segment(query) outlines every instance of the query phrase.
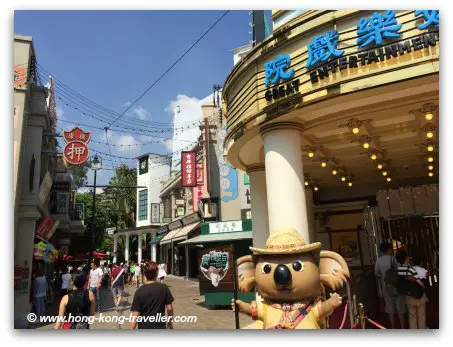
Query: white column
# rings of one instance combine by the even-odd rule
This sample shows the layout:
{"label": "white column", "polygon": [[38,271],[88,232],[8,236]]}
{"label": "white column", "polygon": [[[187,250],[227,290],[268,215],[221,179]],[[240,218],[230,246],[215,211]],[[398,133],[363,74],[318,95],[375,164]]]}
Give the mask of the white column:
{"label": "white column", "polygon": [[291,227],[296,229],[302,236],[306,243],[310,242],[305,195],[301,145],[301,132],[303,128],[300,124],[288,122],[283,123],[265,125],[261,128],[261,132],[264,142],[265,164],[266,180],[268,203],[269,229],[271,233],[275,230],[280,228]]}
{"label": "white column", "polygon": [[129,260],[129,236],[130,238],[129,234],[126,234],[125,237],[125,262],[128,262]]}
{"label": "white column", "polygon": [[142,260],[142,233],[139,233],[138,236],[138,254],[137,259],[138,257],[138,263],[141,264]]}
{"label": "white column", "polygon": [[118,238],[115,234],[113,237],[114,244],[113,247],[114,256],[113,257],[113,263],[115,264],[117,261],[118,242]]}
{"label": "white column", "polygon": [[317,241],[315,226],[315,221],[313,209],[313,196],[314,192],[313,192],[312,188],[308,189],[305,189],[306,204],[308,225],[309,229],[310,241],[313,242]]}
{"label": "white column", "polygon": [[250,179],[251,201],[252,226],[253,244],[254,247],[264,248],[267,239],[269,235],[269,226],[267,198],[266,178],[264,165],[255,165],[257,166],[252,166],[247,169],[247,173]]}
{"label": "white column", "polygon": [[151,260],[155,262],[157,261],[157,249],[156,244],[152,244],[151,247]]}

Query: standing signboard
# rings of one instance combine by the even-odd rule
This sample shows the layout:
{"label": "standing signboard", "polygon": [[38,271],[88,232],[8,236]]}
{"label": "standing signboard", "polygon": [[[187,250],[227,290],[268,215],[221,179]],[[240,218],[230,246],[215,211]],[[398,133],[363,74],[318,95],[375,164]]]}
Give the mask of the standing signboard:
{"label": "standing signboard", "polygon": [[226,245],[222,245],[204,248],[199,250],[198,259],[198,264],[200,271],[199,276],[200,292],[209,291],[234,291],[233,244],[226,244]]}
{"label": "standing signboard", "polygon": [[181,154],[181,165],[182,187],[194,187],[197,185],[196,180],[196,153],[193,151],[182,151]]}

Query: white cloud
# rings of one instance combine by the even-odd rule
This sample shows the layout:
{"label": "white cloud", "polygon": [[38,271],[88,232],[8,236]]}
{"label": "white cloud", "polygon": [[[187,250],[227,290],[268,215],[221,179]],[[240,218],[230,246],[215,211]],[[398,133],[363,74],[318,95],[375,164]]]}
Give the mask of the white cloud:
{"label": "white cloud", "polygon": [[198,98],[192,97],[186,96],[188,95],[178,94],[175,100],[171,100],[167,108],[165,108],[165,111],[173,115],[178,107],[179,105],[179,111],[182,112],[186,110],[195,106],[198,106],[199,100]]}
{"label": "white cloud", "polygon": [[134,151],[138,149],[138,146],[135,146],[139,143],[132,135],[126,134],[128,135],[122,135],[114,138],[114,141],[117,146],[118,151],[122,152],[129,151]]}
{"label": "white cloud", "polygon": [[136,107],[132,109],[131,113],[139,118],[139,119],[144,120],[150,119],[151,115],[149,111],[147,111],[144,107],[140,106]]}
{"label": "white cloud", "polygon": [[64,116],[64,110],[62,106],[61,105],[57,105],[56,108],[57,118],[60,119],[65,119]]}

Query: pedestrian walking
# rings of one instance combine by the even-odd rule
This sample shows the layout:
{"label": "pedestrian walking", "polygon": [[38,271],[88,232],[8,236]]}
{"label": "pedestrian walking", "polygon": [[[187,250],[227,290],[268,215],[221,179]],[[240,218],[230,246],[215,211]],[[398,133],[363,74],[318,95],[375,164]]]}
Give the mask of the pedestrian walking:
{"label": "pedestrian walking", "polygon": [[116,310],[118,313],[124,289],[124,275],[125,271],[123,267],[119,266],[119,263],[117,262],[112,270],[112,283],[111,287]]}
{"label": "pedestrian walking", "polygon": [[[95,312],[96,301],[93,292],[84,289],[84,285],[86,281],[86,276],[83,272],[77,271],[74,274],[74,282],[75,290],[66,295],[64,295],[60,302],[58,317],[65,317],[64,321],[58,320],[56,321],[54,329],[89,329],[88,317],[93,316]],[[72,321],[68,319],[70,317],[87,317],[84,321],[80,318],[76,319],[72,318]]]}
{"label": "pedestrian walking", "polygon": [[68,287],[72,279],[71,275],[66,267],[64,269],[63,267],[61,290],[61,294],[60,296],[62,297],[68,293]]}
{"label": "pedestrian walking", "polygon": [[88,287],[91,292],[95,295],[96,301],[96,312],[101,312],[101,298],[100,289],[103,273],[101,269],[97,267],[97,265],[94,261],[91,265],[91,269],[88,283]]}
{"label": "pedestrian walking", "polygon": [[140,284],[140,275],[141,269],[139,264],[138,262],[135,266],[134,270],[135,282],[136,288],[138,288]]}
{"label": "pedestrian walking", "polygon": [[159,269],[158,270],[158,278],[160,283],[164,283],[164,280],[167,274],[165,269],[166,265],[165,263],[162,263],[158,265]]}
{"label": "pedestrian walking", "polygon": [[[148,267],[143,270],[146,278],[146,283],[136,290],[131,308],[131,314],[134,318],[130,324],[132,329],[162,329],[173,329],[173,325],[171,319],[174,315],[174,311],[172,303],[174,299],[167,285],[156,282],[158,273],[158,265],[154,262],[150,262]],[[147,317],[147,319],[142,319],[137,322],[137,317]],[[150,319],[149,317],[154,317],[154,319]],[[163,319],[160,317],[166,317]]]}
{"label": "pedestrian walking", "polygon": [[43,271],[40,269],[38,269],[35,276],[33,288],[34,286],[33,296],[35,304],[35,313],[39,316],[43,315],[45,310],[45,301],[47,294],[48,285],[47,281],[46,276],[43,275]]}
{"label": "pedestrian walking", "polygon": [[130,285],[134,285],[135,273],[135,266],[134,261],[131,261],[130,269],[129,274],[129,283]]}

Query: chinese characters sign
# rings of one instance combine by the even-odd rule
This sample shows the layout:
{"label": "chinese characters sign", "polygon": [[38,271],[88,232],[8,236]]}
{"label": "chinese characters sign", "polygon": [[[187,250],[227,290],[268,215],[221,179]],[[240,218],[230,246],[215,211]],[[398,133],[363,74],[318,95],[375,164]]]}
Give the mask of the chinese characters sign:
{"label": "chinese characters sign", "polygon": [[67,162],[74,165],[80,165],[84,163],[88,160],[89,154],[89,150],[86,144],[90,141],[91,136],[89,132],[84,132],[78,127],[77,127],[68,132],[64,130],[64,138],[67,143],[64,149],[64,157]]}
{"label": "chinese characters sign", "polygon": [[151,223],[159,223],[160,221],[160,204],[158,203],[151,203]]}
{"label": "chinese characters sign", "polygon": [[196,180],[196,153],[192,151],[186,151],[181,153],[181,159],[182,181],[182,187],[193,187],[197,185]]}
{"label": "chinese characters sign", "polygon": [[203,197],[204,176],[203,166],[204,166],[202,162],[201,163],[197,163],[197,186],[193,187],[192,194],[192,208],[194,212],[198,212],[198,203]]}
{"label": "chinese characters sign", "polygon": [[229,221],[225,222],[209,223],[209,233],[212,234],[218,233],[233,232],[239,232],[243,230],[242,225],[242,221],[238,220],[240,221]]}
{"label": "chinese characters sign", "polygon": [[372,14],[372,16],[368,18],[361,18],[357,27],[357,43],[361,49],[362,48],[371,45],[369,44],[381,45],[383,41],[383,38],[398,38],[402,35],[399,32],[403,24],[398,24],[394,10],[389,10],[383,15],[376,12]]}
{"label": "chinese characters sign", "polygon": [[[307,59],[304,68],[311,69],[309,73],[311,82],[316,83],[333,73],[347,69],[352,69],[398,57],[411,52],[436,46],[438,39],[434,31],[439,29],[439,10],[417,10],[412,13],[417,20],[417,28],[421,30],[430,28],[434,30],[415,37],[411,37],[403,42],[399,41],[395,43],[385,41],[389,39],[399,39],[406,30],[402,29],[404,22],[399,23],[397,16],[393,10],[372,13],[369,17],[360,18],[355,29],[356,43],[359,50],[358,54],[344,54],[346,50],[342,49],[340,35],[337,30],[330,30],[321,35],[313,37],[307,45]],[[265,86],[268,87],[273,84],[280,84],[265,91],[265,99],[269,101],[276,100],[299,91],[299,79],[294,79],[295,69],[291,65],[291,59],[289,54],[279,54],[275,60],[269,61],[264,64],[265,80]],[[293,79],[285,83],[279,81]],[[369,49],[365,51],[359,49]]]}

